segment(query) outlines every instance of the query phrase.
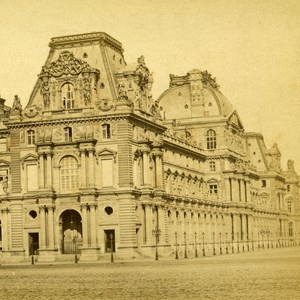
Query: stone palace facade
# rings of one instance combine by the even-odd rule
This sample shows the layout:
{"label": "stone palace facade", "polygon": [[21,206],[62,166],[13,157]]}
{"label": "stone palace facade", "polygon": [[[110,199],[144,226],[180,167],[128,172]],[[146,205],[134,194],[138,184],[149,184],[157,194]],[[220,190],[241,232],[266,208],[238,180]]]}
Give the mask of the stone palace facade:
{"label": "stone palace facade", "polygon": [[277,145],[267,148],[261,133],[245,132],[240,116],[221,92],[215,79],[208,72],[195,69],[182,76],[170,75],[170,87],[154,102],[151,92],[153,78],[142,55],[136,63],[126,64],[121,43],[103,32],[51,38],[50,52],[24,109],[17,95],[11,108],[4,104],[5,100],[0,97],[0,258],[4,261],[19,261],[28,259],[33,253],[39,261],[54,261],[76,251],[82,261],[99,259],[112,251],[123,257],[144,256],[153,255],[156,244],[160,255],[191,254],[198,249],[207,253],[246,251],[268,246],[280,247],[299,243],[300,225],[299,178],[294,169],[294,161],[289,161],[286,170],[282,169],[280,159],[281,155]]}

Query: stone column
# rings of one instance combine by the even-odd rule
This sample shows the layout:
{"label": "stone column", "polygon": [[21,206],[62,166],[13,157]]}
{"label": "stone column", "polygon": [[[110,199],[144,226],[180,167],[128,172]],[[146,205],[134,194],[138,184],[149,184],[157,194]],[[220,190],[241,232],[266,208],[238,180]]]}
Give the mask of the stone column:
{"label": "stone column", "polygon": [[54,249],[54,215],[54,205],[53,207],[52,205],[47,207],[48,211],[48,225],[49,243],[49,247],[50,249]]}
{"label": "stone column", "polygon": [[82,215],[82,222],[83,240],[83,248],[87,248],[88,246],[88,227],[87,210],[88,206],[87,204],[83,204],[81,205]]}
{"label": "stone column", "polygon": [[161,151],[157,151],[153,154],[155,155],[155,159],[156,169],[155,167],[156,172],[155,177],[156,175],[156,187],[163,187],[163,172],[162,159],[162,155],[163,155]]}
{"label": "stone column", "polygon": [[245,201],[246,203],[245,198],[245,187],[244,180],[240,180],[240,189],[241,197],[240,201],[244,203]]}
{"label": "stone column", "polygon": [[145,204],[145,213],[146,221],[145,219],[146,231],[146,243],[148,244],[152,244],[152,228],[153,230],[152,221],[152,208],[151,204],[147,204],[149,203]]}
{"label": "stone column", "polygon": [[148,149],[144,149],[142,150],[143,164],[143,185],[150,185],[149,166],[149,151]]}
{"label": "stone column", "polygon": [[251,202],[250,187],[250,181],[248,178],[245,182],[245,201],[247,202]]}
{"label": "stone column", "polygon": [[40,249],[46,249],[46,208],[45,206],[41,206],[39,207],[40,217]]}
{"label": "stone column", "polygon": [[239,195],[238,180],[235,178],[231,178],[232,190],[232,201],[235,202],[239,202]]}
{"label": "stone column", "polygon": [[39,157],[39,187],[40,189],[44,189],[45,185],[45,181],[44,178],[45,180],[44,167],[44,154],[40,154]]}
{"label": "stone column", "polygon": [[226,194],[225,201],[230,202],[232,200],[231,197],[231,189],[230,178],[225,178],[225,184]]}
{"label": "stone column", "polygon": [[90,187],[94,187],[94,152],[93,150],[89,150],[88,155],[89,164],[88,162],[89,168],[89,185]]}
{"label": "stone column", "polygon": [[47,153],[47,179],[46,177],[47,187],[48,189],[52,189],[52,153]]}
{"label": "stone column", "polygon": [[85,150],[81,150],[80,154],[81,162],[81,170],[80,174],[81,182],[81,187],[86,187],[86,155]]}
{"label": "stone column", "polygon": [[92,247],[96,247],[97,245],[97,235],[96,218],[96,210],[97,204],[93,203],[94,204],[90,204],[90,222],[91,240],[91,245]]}

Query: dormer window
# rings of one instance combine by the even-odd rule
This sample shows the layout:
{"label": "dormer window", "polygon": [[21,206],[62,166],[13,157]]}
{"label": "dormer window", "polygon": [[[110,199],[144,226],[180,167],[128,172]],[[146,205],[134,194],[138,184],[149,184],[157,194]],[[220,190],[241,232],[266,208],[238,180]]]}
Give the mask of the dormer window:
{"label": "dormer window", "polygon": [[74,103],[75,99],[74,94],[74,88],[72,84],[71,83],[67,83],[63,85],[61,90],[62,94],[62,105],[64,109],[70,109],[74,108]]}
{"label": "dormer window", "polygon": [[103,139],[110,139],[111,137],[111,135],[110,124],[106,124],[102,125],[102,135]]}
{"label": "dormer window", "polygon": [[210,150],[216,149],[216,132],[213,130],[211,129],[207,131],[207,149]]}
{"label": "dormer window", "polygon": [[71,142],[72,140],[72,128],[68,127],[64,128],[64,141],[67,142]]}
{"label": "dormer window", "polygon": [[27,144],[30,145],[34,145],[35,143],[35,132],[34,130],[31,130],[27,131]]}

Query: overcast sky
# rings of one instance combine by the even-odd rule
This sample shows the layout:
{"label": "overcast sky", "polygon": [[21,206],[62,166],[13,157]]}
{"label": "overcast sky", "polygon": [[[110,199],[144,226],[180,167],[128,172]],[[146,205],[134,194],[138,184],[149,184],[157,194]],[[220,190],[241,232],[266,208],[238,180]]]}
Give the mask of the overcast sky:
{"label": "overcast sky", "polygon": [[182,75],[194,68],[210,71],[221,87],[222,92],[236,108],[247,131],[263,132],[268,149],[277,142],[282,154],[282,167],[286,167],[287,158],[295,159],[296,169],[300,174],[300,80],[300,0],[263,0],[258,1],[228,0],[219,1],[197,0],[172,0],[168,1],[144,0],[135,1],[109,0],[50,0],[0,0],[0,95],[7,100],[6,104],[11,105],[14,95],[18,93],[24,108],[49,51],[48,44],[51,37],[97,31],[107,32],[123,44],[126,63],[134,62],[142,53],[145,57],[146,63],[154,74],[153,94],[156,99],[168,86],[170,73]]}

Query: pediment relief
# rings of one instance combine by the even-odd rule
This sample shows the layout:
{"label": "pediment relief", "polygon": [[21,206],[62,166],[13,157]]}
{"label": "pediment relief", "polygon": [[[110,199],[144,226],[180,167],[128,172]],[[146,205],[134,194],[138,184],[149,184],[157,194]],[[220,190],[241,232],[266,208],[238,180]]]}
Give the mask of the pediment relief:
{"label": "pediment relief", "polygon": [[60,77],[63,75],[69,75],[76,76],[84,72],[91,72],[100,73],[100,71],[91,67],[88,63],[75,57],[73,53],[69,51],[65,50],[60,53],[58,59],[49,64],[42,67],[42,71],[40,75],[41,76],[45,75],[49,75],[55,77]]}
{"label": "pediment relief", "polygon": [[10,162],[6,160],[0,159],[0,166],[9,166],[10,164]]}
{"label": "pediment relief", "polygon": [[117,153],[117,152],[107,148],[105,148],[103,149],[98,152],[97,153],[98,156],[112,155],[116,155]]}
{"label": "pediment relief", "polygon": [[38,159],[38,156],[33,154],[29,154],[21,158],[21,161],[25,161],[36,160]]}

